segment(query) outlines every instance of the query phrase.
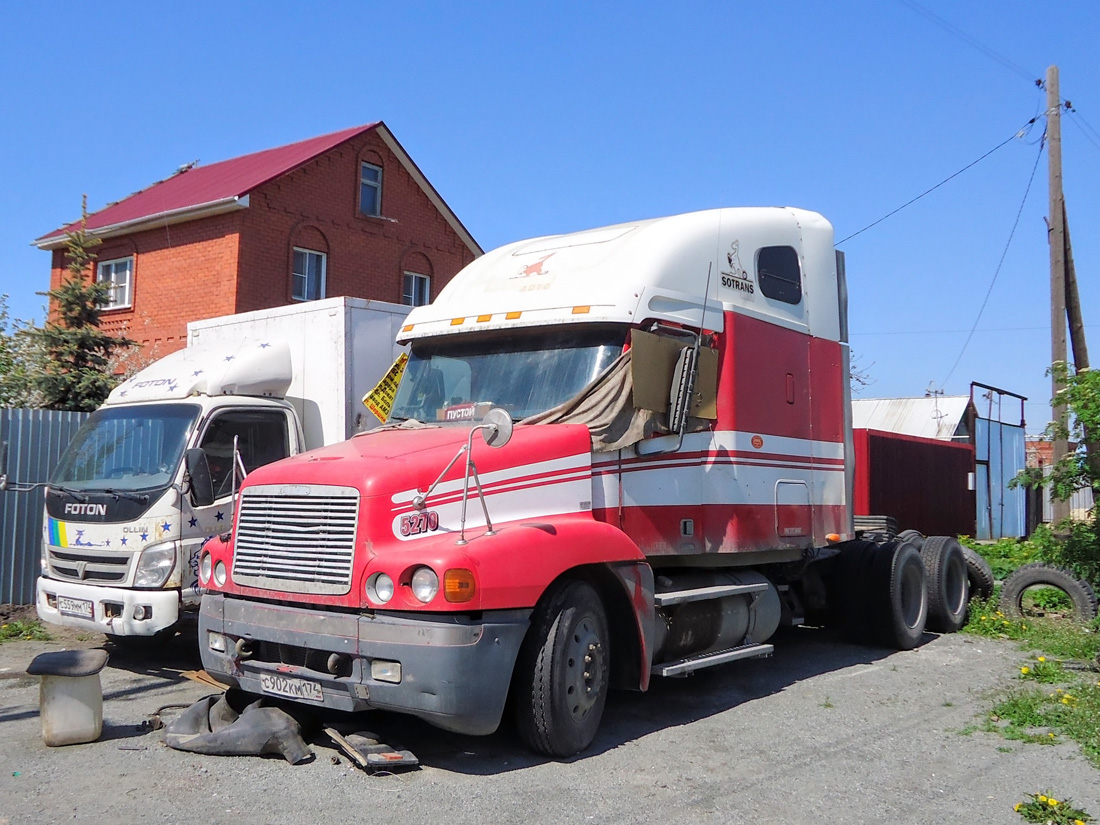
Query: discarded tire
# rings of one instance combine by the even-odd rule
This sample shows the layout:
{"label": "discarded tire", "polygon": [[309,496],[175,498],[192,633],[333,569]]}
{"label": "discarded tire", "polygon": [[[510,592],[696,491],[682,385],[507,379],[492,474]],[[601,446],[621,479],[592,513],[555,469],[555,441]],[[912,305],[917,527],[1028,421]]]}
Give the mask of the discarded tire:
{"label": "discarded tire", "polygon": [[1038,563],[1021,566],[1005,580],[1002,590],[1000,608],[1006,615],[1020,617],[1025,615],[1025,592],[1034,587],[1051,587],[1061,591],[1072,601],[1074,618],[1082,622],[1088,622],[1097,617],[1098,607],[1097,597],[1092,587],[1086,582],[1073,576],[1071,572],[1063,568],[1052,565]]}
{"label": "discarded tire", "polygon": [[961,546],[967,568],[970,595],[971,599],[976,596],[982,599],[989,599],[993,593],[995,581],[992,569],[988,562],[978,553],[969,547]]}
{"label": "discarded tire", "polygon": [[920,554],[928,574],[928,629],[937,632],[948,633],[958,631],[965,623],[968,598],[968,578],[966,561],[961,547],[956,538],[941,536],[933,536],[926,539]]}

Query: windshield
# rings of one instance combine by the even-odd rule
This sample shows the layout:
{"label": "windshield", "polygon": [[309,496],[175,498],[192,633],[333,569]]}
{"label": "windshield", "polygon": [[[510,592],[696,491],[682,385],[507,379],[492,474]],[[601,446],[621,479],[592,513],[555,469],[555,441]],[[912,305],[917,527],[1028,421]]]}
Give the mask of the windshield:
{"label": "windshield", "polygon": [[626,328],[573,328],[529,329],[473,337],[455,336],[414,343],[389,420],[459,421],[480,419],[491,406],[504,407],[515,421],[545,411],[571,398],[607,368],[622,352],[626,335]]}
{"label": "windshield", "polygon": [[200,408],[192,404],[157,404],[129,407],[109,407],[98,410],[85,422],[63,455],[50,480],[50,485],[82,490],[99,490],[106,489],[128,491],[164,487],[171,483],[180,461],[189,432],[198,416]]}

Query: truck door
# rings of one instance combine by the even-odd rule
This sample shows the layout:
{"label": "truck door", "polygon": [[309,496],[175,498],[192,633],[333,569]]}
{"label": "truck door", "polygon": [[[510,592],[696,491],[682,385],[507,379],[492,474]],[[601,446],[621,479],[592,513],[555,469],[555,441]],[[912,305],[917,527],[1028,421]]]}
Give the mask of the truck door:
{"label": "truck door", "polygon": [[198,444],[206,455],[212,478],[215,501],[207,507],[194,507],[185,499],[182,505],[181,522],[184,526],[183,559],[187,561],[183,572],[182,589],[184,605],[197,604],[200,598],[197,576],[198,553],[202,543],[211,537],[231,528],[234,505],[232,497],[234,487],[233,460],[234,437],[246,472],[291,455],[291,421],[286,410],[235,408],[217,412],[208,422]]}

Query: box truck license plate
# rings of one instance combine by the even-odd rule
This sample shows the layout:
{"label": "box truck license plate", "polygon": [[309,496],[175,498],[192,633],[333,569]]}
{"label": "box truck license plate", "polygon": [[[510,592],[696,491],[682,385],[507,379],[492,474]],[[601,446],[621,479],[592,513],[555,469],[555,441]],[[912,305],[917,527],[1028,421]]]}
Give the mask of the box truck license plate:
{"label": "box truck license plate", "polygon": [[261,688],[266,693],[294,699],[318,702],[323,702],[322,688],[320,684],[303,679],[289,677],[277,674],[260,673]]}
{"label": "box truck license plate", "polygon": [[76,599],[63,596],[57,596],[57,608],[59,613],[63,615],[88,619],[94,619],[93,603],[89,600]]}

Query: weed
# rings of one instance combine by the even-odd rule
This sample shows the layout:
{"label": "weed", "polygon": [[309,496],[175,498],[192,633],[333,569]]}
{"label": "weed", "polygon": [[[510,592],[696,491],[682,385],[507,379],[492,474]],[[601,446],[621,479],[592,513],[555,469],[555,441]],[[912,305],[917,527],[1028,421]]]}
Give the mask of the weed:
{"label": "weed", "polygon": [[835,706],[831,701],[829,696],[826,696],[823,703],[822,702],[822,707],[826,709],[831,709],[835,707]]}
{"label": "weed", "polygon": [[1027,822],[1042,823],[1049,825],[1083,825],[1094,820],[1085,810],[1074,807],[1071,800],[1060,800],[1047,793],[1026,794],[1030,800],[1015,804],[1014,810],[1022,816]]}
{"label": "weed", "polygon": [[51,638],[38,620],[12,620],[0,625],[0,643],[7,641],[20,640],[30,640],[47,641]]}

